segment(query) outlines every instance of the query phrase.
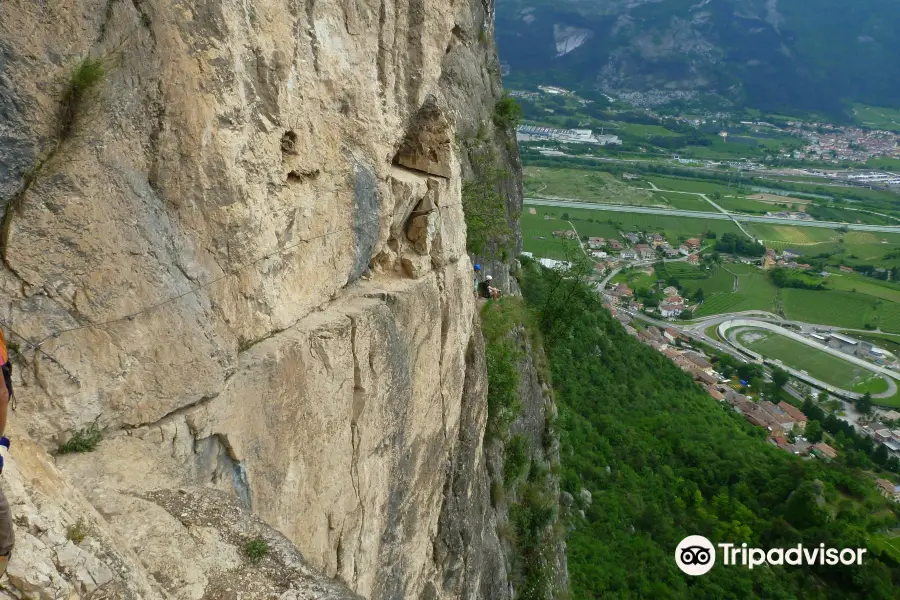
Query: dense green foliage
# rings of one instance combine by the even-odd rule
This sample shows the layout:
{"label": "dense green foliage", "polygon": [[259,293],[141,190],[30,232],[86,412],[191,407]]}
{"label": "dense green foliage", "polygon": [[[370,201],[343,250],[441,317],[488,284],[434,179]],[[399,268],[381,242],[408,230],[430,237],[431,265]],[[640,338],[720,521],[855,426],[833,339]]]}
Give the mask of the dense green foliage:
{"label": "dense green foliage", "polygon": [[522,108],[514,99],[507,94],[503,94],[505,95],[495,104],[493,114],[493,121],[496,126],[502,129],[507,130],[515,129],[519,123],[522,117]]}
{"label": "dense green foliage", "polygon": [[731,233],[725,233],[715,242],[715,251],[751,257],[758,257],[765,254],[765,246],[752,240],[742,235]]}
{"label": "dense green foliage", "polygon": [[[530,306],[553,315],[557,322],[540,321],[556,333],[546,347],[560,410],[562,487],[578,499],[582,487],[591,492],[593,503],[580,502],[586,518],[574,517],[568,539],[568,558],[573,598],[894,598],[894,585],[900,584],[900,567],[889,558],[872,556],[860,567],[768,567],[751,570],[717,565],[709,574],[695,578],[683,575],[674,563],[674,547],[688,534],[701,534],[715,543],[729,541],[767,548],[823,543],[837,547],[866,547],[869,534],[897,526],[896,513],[875,491],[871,480],[841,465],[801,460],[763,441],[762,432],[705,393],[663,355],[633,339],[601,306],[600,299],[585,285],[548,274],[531,261],[523,261],[523,291]],[[554,304],[564,302],[568,310],[554,310]]]}
{"label": "dense green foliage", "polygon": [[508,215],[504,188],[509,179],[509,173],[499,165],[498,159],[490,143],[483,139],[477,139],[468,146],[468,154],[473,174],[463,182],[462,202],[467,228],[467,247],[471,253],[489,258],[503,257],[507,247],[514,238],[513,232],[509,219],[516,219],[519,215]]}
{"label": "dense green foliage", "polygon": [[[560,547],[563,532],[558,520],[556,488],[550,465],[541,459],[542,453],[526,434],[509,435],[509,427],[520,417],[523,407],[519,397],[520,387],[519,367],[523,358],[523,343],[526,339],[530,346],[533,363],[545,378],[541,336],[532,312],[520,297],[509,297],[486,303],[481,311],[488,372],[488,420],[485,436],[485,444],[500,448],[503,456],[502,473],[492,473],[491,495],[494,506],[507,505],[510,526],[504,530],[505,541],[510,544],[511,579],[519,597],[524,600],[544,600],[553,597],[555,556]],[[553,422],[547,415],[541,442],[545,453],[556,442]]]}
{"label": "dense green foliage", "polygon": [[509,425],[521,412],[521,402],[518,394],[520,381],[518,367],[521,351],[510,337],[512,330],[517,324],[514,313],[510,308],[518,300],[514,298],[504,298],[500,301],[487,303],[482,311],[483,334],[486,342],[485,352],[488,375],[488,392],[487,396],[488,414],[485,436],[488,440],[506,436]]}
{"label": "dense green foliage", "polygon": [[821,277],[810,277],[796,271],[783,268],[777,268],[770,271],[768,274],[773,284],[780,288],[792,288],[812,290],[824,290],[825,286]]}

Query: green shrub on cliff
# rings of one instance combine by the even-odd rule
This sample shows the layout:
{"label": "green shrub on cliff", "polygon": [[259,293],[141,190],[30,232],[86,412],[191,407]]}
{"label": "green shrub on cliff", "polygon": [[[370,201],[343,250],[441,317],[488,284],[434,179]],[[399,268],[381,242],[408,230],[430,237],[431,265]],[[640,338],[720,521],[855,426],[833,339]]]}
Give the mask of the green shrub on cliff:
{"label": "green shrub on cliff", "polygon": [[507,94],[503,94],[505,95],[495,104],[493,114],[493,121],[496,126],[504,130],[508,130],[515,129],[521,120],[523,115],[522,107],[511,97]]}
{"label": "green shrub on cliff", "polygon": [[507,203],[503,188],[510,176],[505,170],[499,167],[495,153],[484,142],[478,146],[469,150],[470,163],[472,168],[472,176],[463,182],[462,203],[467,229],[467,249],[477,255],[492,258],[502,254],[504,250],[514,239],[514,233],[507,214]]}
{"label": "green shrub on cliff", "polygon": [[519,395],[519,374],[518,363],[521,357],[521,351],[510,337],[513,328],[516,322],[513,317],[514,305],[521,305],[521,298],[505,298],[498,301],[487,303],[482,311],[482,319],[488,378],[488,392],[487,396],[488,414],[485,436],[486,440],[505,437],[510,423],[520,414],[522,407]]}

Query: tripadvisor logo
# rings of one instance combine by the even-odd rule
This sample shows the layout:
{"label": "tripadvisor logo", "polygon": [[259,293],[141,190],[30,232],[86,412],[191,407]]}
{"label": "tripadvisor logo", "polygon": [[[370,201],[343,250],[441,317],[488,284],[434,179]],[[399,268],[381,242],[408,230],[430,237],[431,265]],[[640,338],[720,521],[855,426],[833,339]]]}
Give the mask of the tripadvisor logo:
{"label": "tripadvisor logo", "polygon": [[705,574],[714,566],[716,559],[716,555],[714,546],[707,538],[697,535],[693,535],[685,538],[679,543],[676,549],[676,562],[679,568],[685,573],[689,575],[697,576]]}
{"label": "tripadvisor logo", "polygon": [[859,548],[827,548],[822,543],[818,547],[806,548],[801,544],[788,548],[776,548],[766,551],[759,548],[750,548],[745,542],[739,546],[732,543],[719,543],[715,546],[706,537],[695,535],[684,538],[678,545],[675,553],[676,563],[684,574],[698,576],[707,573],[716,563],[716,546],[721,553],[722,564],[726,566],[741,566],[751,569],[766,564],[776,566],[788,565],[792,566],[809,565],[835,566],[839,564],[846,565],[861,565],[863,556],[868,550]]}

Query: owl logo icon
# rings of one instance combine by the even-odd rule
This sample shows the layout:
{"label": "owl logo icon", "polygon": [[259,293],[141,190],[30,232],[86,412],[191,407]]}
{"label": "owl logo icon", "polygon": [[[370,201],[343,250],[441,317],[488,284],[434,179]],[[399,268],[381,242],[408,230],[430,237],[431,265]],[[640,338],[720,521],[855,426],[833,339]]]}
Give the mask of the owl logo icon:
{"label": "owl logo icon", "polygon": [[695,535],[684,538],[678,545],[675,554],[676,562],[681,571],[688,575],[697,576],[702,575],[711,570],[715,563],[715,549],[712,543],[706,538],[702,536]]}

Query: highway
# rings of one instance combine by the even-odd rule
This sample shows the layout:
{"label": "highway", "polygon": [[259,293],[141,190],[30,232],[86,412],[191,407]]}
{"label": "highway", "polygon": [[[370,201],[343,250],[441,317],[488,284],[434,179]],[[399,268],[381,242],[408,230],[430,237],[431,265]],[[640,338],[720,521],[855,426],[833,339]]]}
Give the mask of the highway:
{"label": "highway", "polygon": [[524,198],[524,205],[607,211],[612,212],[635,213],[676,216],[718,220],[731,220],[738,218],[741,222],[760,223],[806,227],[814,227],[834,229],[845,227],[850,230],[859,231],[894,233],[900,233],[900,226],[871,225],[820,221],[806,221],[783,218],[746,215],[739,215],[727,213],[695,211],[672,209],[663,209],[641,206],[605,204],[563,200],[558,200],[538,198]]}
{"label": "highway", "polygon": [[648,180],[647,183],[651,184],[652,191],[668,193],[677,193],[693,195],[697,196],[701,198],[717,210],[719,213],[728,215],[742,233],[748,237],[753,238],[754,236],[747,232],[737,218],[735,214],[730,213],[712,200],[705,194],[701,193],[687,192],[683,192],[672,190],[662,190],[656,186],[656,184]]}

